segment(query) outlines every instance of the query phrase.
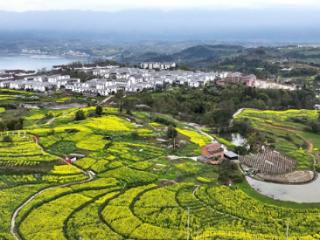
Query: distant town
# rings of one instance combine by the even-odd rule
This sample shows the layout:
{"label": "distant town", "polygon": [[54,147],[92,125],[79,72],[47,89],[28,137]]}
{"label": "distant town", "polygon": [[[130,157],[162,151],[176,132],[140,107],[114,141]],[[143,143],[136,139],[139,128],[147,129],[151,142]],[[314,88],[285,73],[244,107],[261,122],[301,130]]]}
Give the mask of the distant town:
{"label": "distant town", "polygon": [[0,88],[5,88],[19,90],[26,90],[40,92],[46,92],[52,90],[64,89],[75,93],[106,96],[114,94],[120,91],[129,92],[138,92],[147,89],[154,89],[161,88],[167,85],[182,85],[195,88],[203,86],[210,83],[220,86],[239,84],[254,88],[269,89],[280,89],[292,91],[298,88],[295,84],[282,84],[271,81],[258,79],[254,74],[247,75],[239,72],[217,72],[187,71],[178,69],[176,63],[166,63],[146,62],[141,63],[139,67],[121,67],[116,65],[98,66],[89,66],[83,65],[80,67],[75,67],[71,65],[65,66],[55,66],[54,70],[63,70],[76,71],[93,77],[87,81],[82,82],[80,78],[74,78],[67,74],[53,74],[39,73],[35,71],[7,70],[0,72]]}

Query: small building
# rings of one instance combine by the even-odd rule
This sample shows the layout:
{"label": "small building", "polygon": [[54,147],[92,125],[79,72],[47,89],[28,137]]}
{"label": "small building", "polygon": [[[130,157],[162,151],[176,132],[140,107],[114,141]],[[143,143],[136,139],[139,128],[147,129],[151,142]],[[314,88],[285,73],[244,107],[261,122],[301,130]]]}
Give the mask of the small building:
{"label": "small building", "polygon": [[77,157],[73,157],[72,156],[68,157],[65,157],[64,160],[67,164],[71,164],[77,161]]}
{"label": "small building", "polygon": [[231,151],[227,151],[224,153],[224,157],[227,159],[232,160],[238,160],[238,156],[239,158],[238,154],[235,153]]}
{"label": "small building", "polygon": [[207,145],[204,147],[203,146],[202,153],[200,159],[204,162],[215,165],[219,164],[223,161],[224,157],[224,150],[221,144],[217,143],[214,143]]}

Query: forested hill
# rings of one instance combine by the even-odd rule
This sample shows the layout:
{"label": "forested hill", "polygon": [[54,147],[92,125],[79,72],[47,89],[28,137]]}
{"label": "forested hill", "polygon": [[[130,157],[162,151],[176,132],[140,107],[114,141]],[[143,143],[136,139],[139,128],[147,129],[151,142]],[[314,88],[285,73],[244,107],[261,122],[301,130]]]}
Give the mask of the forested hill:
{"label": "forested hill", "polygon": [[313,92],[306,90],[293,91],[273,90],[272,89],[266,90],[250,88],[246,88],[242,86],[231,86],[227,88],[221,88],[214,86],[208,86],[201,89],[195,89],[183,87],[178,87],[156,92],[152,92],[146,91],[125,97],[125,100],[121,100],[124,109],[130,110],[142,105],[147,105],[149,110],[156,112],[168,113],[187,121],[197,122],[203,124],[207,124],[211,126],[225,126],[227,122],[231,119],[233,114],[240,108],[249,108],[283,110],[293,108],[302,109],[300,108],[312,109],[317,101],[315,94]]}
{"label": "forested hill", "polygon": [[177,52],[168,54],[164,54],[153,52],[147,52],[140,55],[136,55],[128,57],[123,57],[122,61],[136,63],[147,61],[152,61],[161,62],[170,61],[177,62],[184,65],[184,64],[197,66],[202,65],[207,61],[219,60],[223,59],[227,57],[231,57],[238,56],[245,48],[241,46],[235,45],[228,45],[223,44],[219,45],[209,45],[205,44],[203,45],[196,45]]}

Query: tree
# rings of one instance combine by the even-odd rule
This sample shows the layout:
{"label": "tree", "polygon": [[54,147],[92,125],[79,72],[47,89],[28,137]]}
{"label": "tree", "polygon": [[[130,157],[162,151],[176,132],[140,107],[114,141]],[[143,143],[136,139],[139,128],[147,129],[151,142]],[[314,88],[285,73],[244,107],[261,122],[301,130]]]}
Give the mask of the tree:
{"label": "tree", "polygon": [[135,131],[131,133],[131,137],[134,139],[138,139],[139,137],[139,133],[136,131]]}
{"label": "tree", "polygon": [[230,181],[235,183],[239,183],[243,181],[243,176],[241,172],[239,170],[236,164],[235,164],[229,160],[224,160],[219,167],[219,172],[218,181],[223,184],[227,184]]}
{"label": "tree", "polygon": [[173,140],[173,149],[175,149],[176,142],[176,138],[178,134],[177,130],[175,128],[171,126],[169,126],[167,132],[167,136],[168,138]]}
{"label": "tree", "polygon": [[97,116],[101,116],[103,114],[103,110],[102,106],[98,105],[97,104],[95,111],[95,112]]}
{"label": "tree", "polygon": [[3,138],[3,142],[9,143],[13,142],[12,138],[9,136],[4,136]]}
{"label": "tree", "polygon": [[51,112],[49,112],[45,114],[45,118],[48,119],[50,119],[54,117],[54,114]]}
{"label": "tree", "polygon": [[84,120],[86,118],[85,114],[83,110],[78,110],[75,115],[75,120],[77,121]]}
{"label": "tree", "polygon": [[120,102],[119,107],[119,113],[122,113],[123,111],[123,102]]}
{"label": "tree", "polygon": [[253,129],[251,125],[249,120],[247,119],[245,119],[241,121],[234,121],[233,124],[232,130],[235,132],[237,132],[241,134],[241,135],[245,137],[249,135],[252,131],[253,133]]}
{"label": "tree", "polygon": [[320,121],[312,121],[310,124],[310,128],[311,132],[316,133],[320,133]]}

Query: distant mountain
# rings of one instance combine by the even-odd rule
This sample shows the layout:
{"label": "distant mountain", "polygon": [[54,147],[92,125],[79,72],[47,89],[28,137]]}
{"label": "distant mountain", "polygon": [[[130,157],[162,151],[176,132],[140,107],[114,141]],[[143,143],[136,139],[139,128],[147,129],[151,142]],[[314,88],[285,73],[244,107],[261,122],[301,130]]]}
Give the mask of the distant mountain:
{"label": "distant mountain", "polygon": [[286,42],[320,41],[320,31],[317,26],[320,21],[319,9],[301,9],[303,8],[289,9],[285,8],[267,9],[250,8],[241,10],[237,9],[214,10],[212,9],[205,10],[201,9],[164,11],[156,10],[132,10],[112,12],[94,11],[47,11],[15,12],[8,12],[0,11],[0,31],[9,31],[13,32],[26,31],[24,32],[35,31],[44,32],[43,37],[54,37],[54,35],[62,32],[65,35],[73,34],[77,38],[86,38],[93,39],[102,38],[114,42],[124,41],[129,42],[139,42],[144,40],[171,41],[187,41],[194,40],[207,41],[215,40],[225,42]]}
{"label": "distant mountain", "polygon": [[195,45],[197,46],[190,47],[178,52],[171,54],[161,54],[154,52],[149,52],[136,56],[132,56],[124,60],[128,63],[153,62],[175,62],[186,65],[191,64],[196,65],[200,65],[216,60],[222,59],[226,57],[230,57],[235,56],[242,52],[245,48],[241,46],[235,45]]}
{"label": "distant mountain", "polygon": [[181,62],[200,62],[206,60],[211,60],[220,58],[224,56],[229,56],[235,54],[243,49],[243,47],[241,46],[227,45],[198,45],[200,46],[195,46],[184,50],[180,52],[173,55],[175,59],[176,59]]}

